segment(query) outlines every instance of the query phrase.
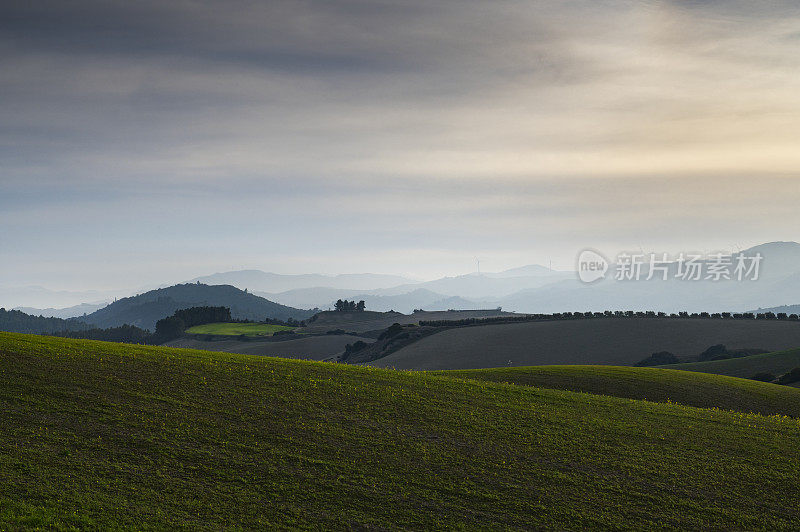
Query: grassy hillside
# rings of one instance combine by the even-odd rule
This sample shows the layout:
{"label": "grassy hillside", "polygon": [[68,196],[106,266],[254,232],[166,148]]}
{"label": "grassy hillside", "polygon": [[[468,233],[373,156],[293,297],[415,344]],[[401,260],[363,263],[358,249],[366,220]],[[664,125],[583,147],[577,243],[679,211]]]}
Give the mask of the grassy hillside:
{"label": "grassy hillside", "polygon": [[370,363],[380,367],[423,370],[469,369],[511,366],[529,366],[571,364],[633,365],[656,351],[669,351],[680,356],[697,355],[713,344],[723,344],[732,349],[755,348],[770,351],[800,347],[800,323],[774,320],[723,320],[636,318],[627,319],[597,318],[569,320],[486,325],[449,329],[426,337],[385,357]]}
{"label": "grassy hillside", "polygon": [[441,371],[436,374],[462,378],[565,390],[660,402],[671,402],[704,408],[716,408],[769,415],[778,414],[800,417],[800,390],[783,386],[725,376],[687,372],[668,369],[624,367],[612,366],[540,366],[536,367]]}
{"label": "grassy hillside", "polygon": [[189,328],[185,332],[189,334],[236,336],[242,335],[249,336],[262,336],[271,335],[275,332],[280,331],[287,331],[295,329],[294,327],[257,323],[211,323],[209,324],[199,325]]}
{"label": "grassy hillside", "polygon": [[262,320],[269,318],[284,320],[291,318],[299,320],[305,319],[313,315],[313,311],[297,309],[279,304],[228,285],[182,284],[150,291],[131,297],[120,299],[97,311],[82,318],[86,322],[101,328],[112,327],[129,324],[153,331],[158,320],[171,315],[177,310],[198,306],[223,306],[231,308],[231,314],[234,319]]}
{"label": "grassy hillside", "polygon": [[767,372],[778,376],[796,367],[800,367],[800,348],[791,350],[768,353],[739,358],[693,363],[687,363],[671,366],[663,366],[687,371],[709,373],[721,375],[728,375],[737,377],[748,378],[759,372]]}
{"label": "grassy hillside", "polygon": [[0,527],[165,528],[473,528],[639,528],[797,529],[800,525],[799,455],[800,421],[782,417],[767,417],[407,372],[196,351],[69,340],[1,333],[0,344]]}

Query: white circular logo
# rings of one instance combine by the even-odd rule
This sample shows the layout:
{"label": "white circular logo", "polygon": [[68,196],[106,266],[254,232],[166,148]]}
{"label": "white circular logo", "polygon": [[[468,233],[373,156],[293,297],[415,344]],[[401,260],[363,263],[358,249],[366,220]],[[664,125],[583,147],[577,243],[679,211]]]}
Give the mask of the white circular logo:
{"label": "white circular logo", "polygon": [[604,278],[609,268],[609,262],[599,252],[589,249],[585,249],[579,254],[577,262],[577,273],[580,280],[585,283],[591,283]]}

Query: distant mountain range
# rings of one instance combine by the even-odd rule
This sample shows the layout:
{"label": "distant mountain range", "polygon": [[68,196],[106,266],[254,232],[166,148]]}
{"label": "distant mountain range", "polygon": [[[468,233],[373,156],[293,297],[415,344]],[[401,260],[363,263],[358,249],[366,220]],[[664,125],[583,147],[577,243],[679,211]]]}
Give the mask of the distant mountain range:
{"label": "distant mountain range", "polygon": [[675,279],[677,263],[668,264],[668,280],[664,281],[657,277],[649,281],[619,281],[614,278],[615,265],[611,264],[606,279],[593,284],[586,284],[579,281],[576,276],[540,287],[525,290],[497,299],[497,304],[508,310],[520,312],[544,312],[623,310],[652,310],[668,312],[688,311],[739,312],[761,307],[800,303],[800,244],[793,242],[775,242],[753,247],[740,253],[748,258],[760,253],[763,258],[758,281],[712,280],[686,281]]}
{"label": "distant mountain range", "polygon": [[27,314],[35,316],[53,317],[65,319],[69,318],[78,317],[94,312],[108,305],[108,301],[101,303],[86,303],[64,308],[45,308],[43,309],[31,307],[17,307],[12,310],[18,310]]}
{"label": "distant mountain range", "polygon": [[592,284],[581,283],[575,272],[552,271],[542,266],[532,265],[496,273],[471,274],[366,291],[315,287],[261,295],[284,304],[303,307],[311,305],[327,308],[337,299],[364,299],[368,309],[385,311],[390,309],[406,313],[416,308],[431,310],[454,308],[471,309],[501,307],[505,310],[526,313],[544,313],[570,311],[637,310],[708,312],[739,311],[800,303],[800,244],[793,242],[772,242],[740,252],[748,258],[760,253],[762,257],[758,281],[713,280],[685,281],[675,279],[677,263],[668,264],[668,280],[617,281],[614,277],[615,265],[611,263],[606,279]]}
{"label": "distant mountain range", "polygon": [[367,290],[390,287],[413,282],[409,279],[401,276],[365,273],[361,274],[345,274],[328,276],[319,274],[306,274],[288,275],[266,272],[258,270],[242,270],[214,274],[192,279],[188,283],[199,282],[210,285],[227,284],[251,291],[256,291],[272,293],[313,287],[342,288],[352,290]]}
{"label": "distant mountain range", "polygon": [[113,300],[114,297],[126,294],[94,290],[78,291],[52,290],[39,286],[0,286],[0,306],[7,309],[24,307],[40,309],[69,307],[81,303],[96,303]]}
{"label": "distant mountain range", "polygon": [[446,310],[450,309],[471,310],[485,308],[484,303],[472,301],[456,296],[449,296],[422,288],[416,289],[406,293],[395,295],[381,295],[382,289],[369,292],[360,292],[352,290],[325,288],[308,288],[295,290],[274,294],[259,292],[258,295],[285,305],[297,307],[318,307],[324,310],[333,307],[333,303],[338,299],[345,299],[358,301],[364,300],[367,308],[374,311],[385,312],[392,310],[404,313],[411,313],[414,309],[433,310]]}
{"label": "distant mountain range", "polygon": [[194,283],[177,285],[150,291],[131,297],[121,299],[80,319],[85,322],[100,328],[114,327],[126,324],[134,325],[144,329],[154,330],[156,321],[172,314],[175,310],[197,306],[229,306],[233,318],[240,319],[262,320],[269,318],[284,320],[290,318],[302,320],[311,316],[317,311],[311,310],[303,310],[282,305],[244,291],[229,285],[209,285]]}
{"label": "distant mountain range", "polygon": [[[705,280],[688,282],[674,279],[677,264],[668,265],[669,281],[615,281],[612,263],[606,279],[590,284],[580,283],[575,272],[555,271],[540,265],[529,265],[494,273],[475,273],[420,282],[400,276],[365,273],[361,274],[325,275],[315,274],[285,275],[253,270],[223,272],[194,279],[191,284],[235,287],[263,300],[254,309],[242,303],[242,316],[298,317],[309,312],[298,309],[330,308],[337,299],[364,300],[369,310],[409,312],[415,309],[433,310],[502,308],[509,311],[539,313],[571,311],[632,310],[681,311],[698,312],[745,311],[800,303],[800,244],[793,242],[771,242],[741,252],[748,256],[760,253],[763,257],[759,281],[742,282]],[[130,323],[150,327],[163,311],[173,311],[184,304],[202,304],[210,299],[206,296],[196,295],[183,300],[155,290],[144,299],[126,298],[103,309],[82,305],[65,309],[38,308],[33,303],[21,308],[29,314],[59,317],[79,317],[100,326]],[[50,292],[40,286],[18,289],[0,288],[0,305],[5,301],[4,294],[13,292],[15,300],[31,289],[35,302],[57,293],[61,298],[75,297],[75,293]],[[158,303],[158,297],[170,297],[174,301]],[[131,310],[134,305],[146,305],[144,309]],[[98,292],[88,292],[86,298],[97,296]]]}
{"label": "distant mountain range", "polygon": [[[337,299],[364,300],[368,309],[379,311],[393,310],[406,313],[416,309],[434,310],[495,308],[497,298],[525,289],[540,287],[558,280],[568,279],[574,276],[571,272],[554,271],[540,265],[530,265],[495,273],[475,273],[423,282],[414,282],[402,277],[373,274],[363,274],[327,276],[313,274],[307,275],[281,275],[253,270],[221,273],[199,278],[203,282],[223,281],[241,288],[249,288],[259,295],[282,304],[302,308],[317,307],[325,309],[330,308]],[[284,287],[290,285],[297,287],[286,290],[265,290],[257,287],[263,286]]]}

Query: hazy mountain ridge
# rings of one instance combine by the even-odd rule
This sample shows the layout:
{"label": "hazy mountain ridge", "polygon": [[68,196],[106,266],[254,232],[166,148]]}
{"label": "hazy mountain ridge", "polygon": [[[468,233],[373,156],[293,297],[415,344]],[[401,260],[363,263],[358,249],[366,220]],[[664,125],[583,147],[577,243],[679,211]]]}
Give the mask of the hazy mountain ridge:
{"label": "hazy mountain ridge", "polygon": [[318,307],[324,309],[332,308],[334,303],[338,299],[357,300],[364,300],[367,308],[374,311],[385,312],[392,310],[404,313],[411,313],[414,309],[437,310],[445,310],[449,308],[470,309],[486,308],[485,304],[464,299],[457,296],[448,296],[422,288],[418,288],[407,293],[395,295],[380,295],[380,290],[368,292],[360,292],[355,290],[335,289],[321,287],[317,288],[302,289],[275,294],[259,292],[256,294],[279,303],[296,307]]}
{"label": "hazy mountain ridge", "polygon": [[316,274],[280,274],[258,270],[239,270],[212,274],[191,279],[189,283],[199,282],[210,285],[226,284],[251,291],[274,293],[300,289],[319,287],[355,290],[368,290],[391,287],[400,284],[414,282],[409,279],[401,276],[371,273],[330,275]]}
{"label": "hazy mountain ridge", "polygon": [[[430,310],[453,308],[473,309],[502,307],[512,311],[541,313],[571,311],[634,310],[732,312],[797,304],[800,300],[800,244],[793,242],[769,242],[740,252],[750,256],[760,253],[764,258],[761,265],[760,278],[757,282],[711,281],[686,282],[674,279],[676,263],[669,264],[669,279],[633,282],[614,280],[614,264],[610,265],[607,279],[588,285],[579,281],[575,272],[555,271],[540,265],[529,265],[494,273],[474,273],[414,283],[400,276],[367,273],[326,276],[319,274],[284,275],[254,270],[231,271],[197,278],[212,284],[218,282],[245,289],[285,307],[304,308],[328,308],[338,299],[365,300],[368,309],[380,311],[394,310],[406,313],[419,308]],[[80,308],[58,309],[40,309],[29,306],[23,309],[34,314],[51,314],[63,317]],[[163,304],[164,309],[170,309],[175,304]],[[141,308],[138,314],[151,312]]]}
{"label": "hazy mountain ridge", "polygon": [[39,286],[0,286],[0,306],[7,308],[49,309],[47,308],[59,309],[80,304],[87,304],[111,300],[118,294],[110,291],[90,290],[79,291],[59,290],[54,290]]}
{"label": "hazy mountain ridge", "polygon": [[668,312],[688,311],[693,312],[705,311],[712,312],[741,312],[760,307],[771,307],[783,304],[793,304],[800,301],[800,244],[793,242],[771,242],[739,252],[749,258],[760,252],[763,258],[758,281],[721,280],[682,281],[674,278],[677,266],[674,262],[669,265],[668,280],[664,281],[658,278],[648,281],[618,281],[614,279],[614,264],[610,265],[606,279],[592,284],[581,283],[574,274],[572,278],[538,288],[525,290],[498,299],[498,303],[505,309],[520,312],[541,312],[627,310],[652,310]]}
{"label": "hazy mountain ridge", "polygon": [[394,310],[407,313],[415,309],[438,310],[450,308],[472,309],[495,308],[503,295],[513,294],[522,289],[537,288],[575,276],[572,272],[554,271],[539,265],[530,265],[495,273],[474,273],[415,283],[407,283],[387,288],[377,288],[369,290],[359,290],[351,287],[343,288],[320,286],[297,289],[277,293],[257,292],[263,296],[286,305],[306,307],[313,306],[328,308],[336,299],[365,300],[368,309],[380,311]]}
{"label": "hazy mountain ridge", "polygon": [[18,310],[30,315],[59,318],[64,319],[79,317],[96,311],[108,305],[109,302],[101,303],[83,303],[74,306],[63,308],[45,308],[43,309],[31,307],[16,307],[12,310]]}

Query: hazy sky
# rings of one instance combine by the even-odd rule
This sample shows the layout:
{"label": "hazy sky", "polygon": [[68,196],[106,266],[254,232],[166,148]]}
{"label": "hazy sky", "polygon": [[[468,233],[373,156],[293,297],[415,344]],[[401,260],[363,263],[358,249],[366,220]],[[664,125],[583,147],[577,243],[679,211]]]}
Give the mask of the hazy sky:
{"label": "hazy sky", "polygon": [[40,2],[2,1],[0,16],[0,285],[35,284],[67,289],[123,287],[177,281],[212,272],[247,267],[284,273],[374,271],[428,278],[472,271],[477,255],[486,271],[540,262],[568,269],[579,249],[676,251],[744,247],[770,240],[797,240],[800,223],[800,12],[797,1],[414,1],[232,1]]}

